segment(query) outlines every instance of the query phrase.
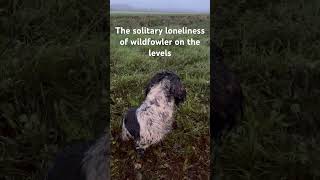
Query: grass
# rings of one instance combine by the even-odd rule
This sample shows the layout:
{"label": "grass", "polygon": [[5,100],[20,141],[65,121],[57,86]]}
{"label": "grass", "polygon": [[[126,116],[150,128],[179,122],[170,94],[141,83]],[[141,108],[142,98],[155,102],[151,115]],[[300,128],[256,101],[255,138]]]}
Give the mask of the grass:
{"label": "grass", "polygon": [[[111,166],[113,179],[131,179],[135,177],[134,167],[135,155],[133,144],[122,143],[119,137],[121,130],[121,120],[125,111],[130,107],[138,107],[143,100],[143,91],[148,81],[155,73],[165,69],[174,71],[178,73],[186,87],[188,95],[187,100],[181,107],[175,116],[179,128],[177,129],[164,140],[162,144],[153,147],[147,150],[146,161],[142,166],[143,175],[149,179],[170,179],[174,178],[181,179],[188,177],[194,179],[207,179],[209,175],[209,144],[210,140],[209,133],[209,48],[208,40],[209,36],[209,16],[173,16],[169,15],[157,16],[120,16],[112,16],[111,23],[111,98],[114,103],[111,108],[112,158]],[[202,36],[186,35],[167,36],[164,38],[177,39],[185,39],[193,37],[201,40],[203,44],[200,46],[177,46],[161,47],[127,46],[119,46],[119,40],[125,36],[115,34],[114,26],[119,26],[135,28],[143,26],[162,28],[166,26],[172,28],[174,23],[176,27],[189,26],[196,28],[206,28],[206,34]],[[154,49],[168,49],[174,54],[170,57],[149,57],[147,53],[149,48]],[[129,35],[128,38],[147,37],[142,36]],[[148,37],[157,38],[158,35],[154,36],[150,35]],[[200,22],[195,24],[192,22]]]}
{"label": "grass", "polygon": [[159,15],[164,16],[179,16],[177,15],[185,16],[202,15],[209,15],[209,13],[201,13],[183,12],[163,12],[145,11],[111,11],[110,13],[113,17],[113,15],[118,16],[127,16],[140,15],[157,16]]}
{"label": "grass", "polygon": [[240,78],[246,99],[246,106],[245,117],[237,130],[224,140],[222,151],[221,163],[224,170],[223,179],[320,179],[319,169],[320,163],[318,154],[320,149],[319,124],[319,112],[316,108],[320,106],[319,91],[319,62],[320,56],[319,52],[320,46],[319,36],[320,18],[320,6],[319,1],[262,1],[258,2],[248,1],[237,2],[230,6],[231,1],[220,1],[218,10],[220,15],[215,17],[215,36],[216,40],[226,52],[226,62]]}
{"label": "grass", "polygon": [[[59,1],[48,0],[44,2],[39,0],[25,1],[12,0],[0,2],[0,179],[13,180],[42,180],[56,152],[76,139],[88,139],[97,136],[102,132],[108,118],[105,114],[108,108],[107,75],[107,45],[108,28],[104,25],[108,22],[107,11],[98,1],[69,0]],[[221,163],[224,170],[222,179],[250,180],[255,179],[320,179],[320,154],[319,119],[320,93],[319,80],[320,38],[319,0],[280,0],[253,0],[237,1],[225,0],[216,2],[220,8],[220,16],[213,17],[217,29],[214,37],[224,50],[227,64],[240,78],[246,98],[246,110],[244,119],[237,129],[224,139],[221,157]],[[180,128],[186,128],[188,134],[204,133],[207,129],[194,129],[193,125],[201,122],[187,121],[183,119],[205,119],[204,112],[195,102],[206,105],[208,100],[200,95],[208,93],[206,89],[207,72],[197,70],[209,68],[204,61],[200,62],[180,56],[176,56],[177,60],[162,60],[146,57],[139,58],[144,49],[140,49],[136,54],[129,48],[113,49],[112,70],[112,84],[122,85],[113,89],[114,103],[112,112],[116,122],[127,107],[138,105],[142,99],[142,89],[148,79],[160,67],[170,67],[177,71],[186,83],[194,101],[187,101],[177,114]],[[168,170],[174,165],[185,172],[195,172],[203,167],[203,161],[193,157],[205,157],[206,151],[195,152],[189,144],[197,140],[209,141],[196,136],[181,138],[179,130],[170,135],[162,146],[155,147],[146,155],[154,161],[156,156],[161,162],[166,161],[168,150],[177,138],[182,146],[174,147],[174,152],[169,152],[170,158],[155,175],[162,173],[176,175],[174,170]],[[167,16],[160,19],[146,17],[142,24],[157,24],[164,26],[176,24],[173,16]],[[205,25],[206,18],[191,22],[191,18],[180,17],[179,24],[193,26]],[[137,17],[123,16],[116,24],[124,24],[128,27],[137,26]],[[148,163],[150,168],[145,174],[159,168],[158,163]],[[127,156],[127,146],[120,146],[118,151]],[[183,48],[175,48],[175,54],[182,54]],[[118,169],[113,169],[114,175],[120,177]],[[125,61],[129,52],[133,61]],[[143,62],[145,66],[135,65],[133,62]],[[191,55],[195,57],[207,54],[203,53]],[[182,154],[189,158],[180,159]],[[192,160],[195,166],[188,166]],[[119,161],[115,165],[126,163]],[[135,91],[126,89],[134,87]],[[111,26],[116,25],[111,20]]]}
{"label": "grass", "polygon": [[107,34],[102,26],[108,18],[103,7],[97,2],[86,3],[85,1],[42,1],[38,0],[32,1],[22,1],[14,0],[6,2],[1,2],[0,35],[0,173],[0,179],[11,180],[34,180],[43,179],[56,152],[66,145],[77,139],[89,139],[95,137],[102,133],[107,124],[106,115],[108,104],[106,96],[107,89],[105,73],[107,68],[105,60],[107,56],[105,51]]}

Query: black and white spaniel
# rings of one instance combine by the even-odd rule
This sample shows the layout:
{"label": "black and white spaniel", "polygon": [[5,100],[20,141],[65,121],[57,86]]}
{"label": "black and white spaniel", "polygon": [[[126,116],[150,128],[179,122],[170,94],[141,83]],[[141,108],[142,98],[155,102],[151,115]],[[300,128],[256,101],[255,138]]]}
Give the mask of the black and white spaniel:
{"label": "black and white spaniel", "polygon": [[123,119],[122,126],[122,140],[126,141],[132,139],[134,140],[137,152],[141,156],[143,156],[146,148],[161,141],[167,134],[171,132],[174,123],[174,119],[173,115],[177,106],[186,100],[186,91],[179,77],[174,73],[170,71],[164,71],[158,73],[153,76],[148,84],[145,89],[145,99],[142,103],[138,108],[132,108],[128,110]]}

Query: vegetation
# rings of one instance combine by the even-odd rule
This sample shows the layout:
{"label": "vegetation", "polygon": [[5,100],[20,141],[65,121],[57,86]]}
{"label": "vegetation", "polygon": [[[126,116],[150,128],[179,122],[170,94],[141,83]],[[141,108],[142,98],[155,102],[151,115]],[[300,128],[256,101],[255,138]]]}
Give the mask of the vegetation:
{"label": "vegetation", "polygon": [[106,115],[108,105],[106,91],[107,58],[106,43],[108,35],[105,31],[108,18],[105,8],[97,1],[57,1],[53,0],[43,1],[39,0],[29,1],[11,0],[13,1],[1,1],[0,6],[0,119],[0,179],[13,180],[44,179],[48,166],[57,151],[70,142],[77,139],[89,139],[102,133],[107,124]]}
{"label": "vegetation", "polygon": [[[133,144],[122,143],[120,139],[121,129],[121,121],[126,110],[131,107],[136,107],[140,105],[144,98],[144,88],[152,76],[156,73],[162,70],[171,70],[176,72],[181,78],[187,90],[187,99],[175,115],[178,128],[174,130],[172,134],[169,134],[162,144],[147,149],[145,160],[142,165],[141,173],[148,179],[181,179],[185,178],[198,179],[208,179],[209,175],[210,149],[209,122],[209,82],[210,78],[209,67],[209,16],[156,15],[150,16],[143,15],[135,16],[131,15],[127,16],[123,15],[119,16],[111,16],[111,98],[113,102],[111,108],[112,158],[111,167],[113,179],[133,179],[136,175],[134,171],[134,164],[136,160],[136,155]],[[122,26],[126,28],[138,28],[145,26],[152,28],[163,28],[166,26],[170,28],[177,28],[185,26],[189,28],[203,28],[207,31],[205,35],[167,35],[163,38],[170,39],[185,39],[192,38],[201,40],[201,46],[170,46],[163,47],[151,46],[119,46],[119,40],[127,37],[131,39],[140,37],[143,38],[147,37],[158,39],[158,35],[139,36],[135,35],[116,35],[115,26]],[[148,56],[148,51],[149,47],[153,50],[162,50],[166,49],[172,51],[172,57],[152,57]]]}
{"label": "vegetation", "polygon": [[[108,11],[99,1],[69,0],[13,0],[0,2],[0,179],[12,180],[27,179],[42,180],[57,150],[77,139],[89,139],[99,135],[107,123],[108,101],[107,64]],[[319,87],[320,73],[319,63],[320,55],[320,0],[259,0],[244,0],[240,1],[222,0],[217,2],[216,17],[211,17],[215,30],[215,39],[225,52],[226,62],[240,78],[246,98],[245,116],[237,129],[224,139],[221,157],[221,165],[224,170],[222,179],[320,179],[320,148],[319,121],[320,93]],[[170,167],[185,168],[183,173],[190,172],[191,176],[207,174],[207,147],[200,146],[210,141],[201,133],[207,132],[203,121],[207,119],[208,67],[204,59],[207,55],[207,43],[204,38],[204,46],[199,47],[200,53],[185,47],[172,47],[177,59],[153,58],[139,55],[147,49],[118,47],[112,50],[112,115],[115,129],[113,133],[113,144],[118,150],[116,156],[131,154],[126,145],[118,145],[116,137],[119,131],[117,124],[126,107],[138,105],[142,99],[142,90],[149,77],[161,68],[166,67],[177,71],[186,83],[189,95],[188,100],[177,113],[178,129],[167,138],[163,145],[151,149],[146,155],[154,161],[146,164],[151,168],[143,173],[150,176],[151,170],[158,169],[153,176],[172,175],[179,178],[190,174],[181,174]],[[160,26],[176,24],[174,15],[162,18],[141,16],[141,17],[116,18],[118,23],[133,27],[139,23],[156,24]],[[126,169],[132,165],[124,157],[112,163],[114,177],[123,177],[125,172],[115,168],[128,162]],[[194,22],[190,17],[181,18],[180,25],[197,26],[206,26],[207,17]],[[112,35],[111,47],[115,47],[118,36]],[[183,51],[187,51],[189,59],[183,56]],[[172,147],[176,140],[181,146]],[[155,166],[165,161],[160,169]],[[193,146],[203,151],[193,151]],[[195,129],[193,125],[200,125],[200,129]],[[194,165],[190,167],[192,160]],[[111,26],[115,25],[113,20]]]}
{"label": "vegetation", "polygon": [[320,30],[320,2],[315,0],[305,1],[296,0],[290,1],[257,1],[249,0],[237,2],[226,0],[217,2],[216,15],[213,19],[215,31],[215,39],[223,48],[226,53],[226,62],[230,67],[240,78],[246,99],[246,106],[245,117],[237,130],[225,139],[222,151],[221,164],[224,170],[223,179],[320,179],[320,160],[318,155],[320,151],[319,121],[320,93],[319,89],[320,71]]}

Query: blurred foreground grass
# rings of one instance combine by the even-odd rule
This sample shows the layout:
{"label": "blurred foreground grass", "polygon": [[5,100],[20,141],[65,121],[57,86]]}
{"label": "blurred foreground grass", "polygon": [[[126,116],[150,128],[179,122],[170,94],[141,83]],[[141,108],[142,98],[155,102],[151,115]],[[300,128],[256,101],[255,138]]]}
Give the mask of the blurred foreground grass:
{"label": "blurred foreground grass", "polygon": [[56,152],[66,144],[77,139],[86,139],[94,137],[102,133],[107,123],[106,113],[108,108],[106,88],[107,50],[107,34],[105,25],[108,20],[107,9],[98,1],[59,1],[49,0],[45,2],[40,0],[26,1],[11,0],[13,1],[1,1],[0,6],[0,119],[0,179],[12,180],[17,179],[44,179],[49,164]]}
{"label": "blurred foreground grass", "polygon": [[319,133],[320,121],[320,35],[320,2],[316,0],[303,1],[297,0],[288,1],[284,0],[279,1],[267,0],[257,1],[249,0],[236,2],[229,0],[218,1],[217,15],[214,19],[216,41],[224,48],[227,63],[240,78],[246,99],[246,107],[245,118],[236,132],[225,139],[222,151],[222,166],[224,170],[223,179],[320,179],[320,137]]}
{"label": "blurred foreground grass", "polygon": [[[57,149],[74,139],[95,137],[95,133],[99,134],[105,119],[104,114],[107,104],[107,93],[103,90],[106,86],[104,73],[108,65],[104,63],[108,50],[103,40],[108,34],[104,24],[108,20],[106,11],[100,12],[101,4],[97,1],[70,0],[24,1],[13,0],[0,3],[0,175],[0,179],[42,179],[47,170],[47,166]],[[224,169],[224,179],[320,179],[320,140],[318,131],[320,126],[319,120],[320,94],[319,86],[320,74],[319,62],[320,56],[320,5],[318,0],[301,1],[297,0],[266,0],[256,1],[252,0],[238,1],[225,0],[218,3],[222,10],[214,21],[218,28],[216,38],[226,52],[226,61],[237,74],[241,80],[246,97],[246,115],[238,130],[225,139],[222,154],[222,165]],[[147,58],[140,58],[130,52],[132,60],[145,63],[137,65],[124,60],[129,52],[123,48],[116,52],[112,63],[114,77],[118,85],[124,85],[114,90],[119,98],[130,97],[130,99],[113,99],[118,103],[113,114],[118,120],[124,109],[119,108],[138,104],[142,99],[142,87],[160,65]],[[183,57],[178,57],[180,61],[163,60],[164,64],[177,70],[188,85],[196,84],[191,90],[191,97],[206,105],[205,98],[196,94],[208,93],[200,87],[206,83],[199,80],[208,78],[198,69],[206,69],[205,63],[192,58],[182,62]],[[178,113],[179,122],[187,122],[181,127],[188,127],[187,131],[195,134],[206,129],[195,130],[191,125],[195,121],[185,121],[181,119],[205,119],[204,111],[188,101]],[[174,132],[159,151],[154,149],[153,153],[166,152],[166,148],[182,135]],[[189,156],[176,167],[183,167],[195,159],[189,155],[197,153],[190,149],[182,153]],[[181,138],[181,144],[188,146],[199,136]],[[197,159],[197,164],[190,169],[201,167],[204,159]],[[132,78],[125,73],[134,74],[133,68],[140,72]],[[191,56],[203,58],[207,54],[201,53]],[[186,17],[181,23],[191,24]],[[164,19],[161,24],[169,23],[169,19]],[[192,22],[197,27],[201,21]],[[125,88],[135,88],[131,92]],[[152,24],[155,19],[151,19],[148,23]],[[115,170],[117,176],[122,172]],[[131,19],[131,23],[136,23],[135,19]],[[160,154],[156,157],[166,158]],[[198,110],[191,113],[191,109]],[[102,90],[106,95],[101,95]]]}

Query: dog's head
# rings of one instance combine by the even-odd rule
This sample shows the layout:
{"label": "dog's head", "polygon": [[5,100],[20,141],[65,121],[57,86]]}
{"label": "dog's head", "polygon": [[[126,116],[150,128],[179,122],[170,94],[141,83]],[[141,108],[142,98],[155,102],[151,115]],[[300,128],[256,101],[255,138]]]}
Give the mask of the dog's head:
{"label": "dog's head", "polygon": [[164,89],[166,92],[169,99],[174,98],[175,103],[177,106],[186,100],[186,90],[183,85],[178,75],[170,71],[163,71],[154,75],[149,82],[145,89],[145,95],[147,96],[150,91],[154,85],[161,83],[165,84],[164,85]]}

